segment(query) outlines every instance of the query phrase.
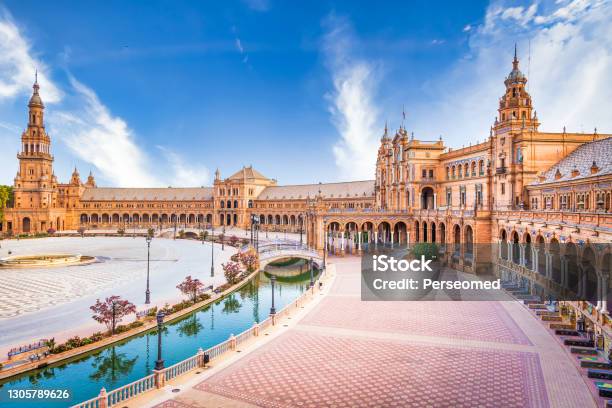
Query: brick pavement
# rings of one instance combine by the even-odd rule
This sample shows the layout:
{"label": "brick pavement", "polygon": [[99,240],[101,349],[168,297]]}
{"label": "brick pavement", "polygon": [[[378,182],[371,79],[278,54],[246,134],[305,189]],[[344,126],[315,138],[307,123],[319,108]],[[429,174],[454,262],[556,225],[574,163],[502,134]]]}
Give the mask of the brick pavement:
{"label": "brick pavement", "polygon": [[320,407],[379,407],[587,407],[596,406],[586,384],[561,347],[544,327],[526,310],[516,302],[360,302],[359,297],[359,262],[354,259],[341,259],[337,266],[337,276],[332,292],[293,328],[172,400],[161,403],[158,407],[192,408],[205,406]]}

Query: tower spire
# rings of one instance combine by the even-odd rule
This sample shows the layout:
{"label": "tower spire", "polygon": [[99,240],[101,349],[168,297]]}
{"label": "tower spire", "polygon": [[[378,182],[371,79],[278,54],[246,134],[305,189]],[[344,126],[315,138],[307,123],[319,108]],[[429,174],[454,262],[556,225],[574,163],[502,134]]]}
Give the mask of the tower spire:
{"label": "tower spire", "polygon": [[515,41],[514,53],[513,66],[513,67],[515,70],[518,69],[519,59],[518,61],[517,52],[517,45]]}

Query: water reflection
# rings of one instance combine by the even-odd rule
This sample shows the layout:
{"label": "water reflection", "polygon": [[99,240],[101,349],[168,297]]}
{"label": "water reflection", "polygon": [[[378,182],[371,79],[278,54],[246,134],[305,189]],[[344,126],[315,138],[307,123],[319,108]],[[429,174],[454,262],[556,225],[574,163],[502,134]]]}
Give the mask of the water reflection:
{"label": "water reflection", "polygon": [[181,322],[177,328],[177,332],[178,332],[180,336],[195,337],[200,331],[204,329],[203,325],[200,321],[200,319],[197,314],[194,314],[189,316]]}
{"label": "water reflection", "polygon": [[130,374],[139,357],[138,355],[130,359],[125,353],[118,353],[116,345],[109,348],[95,356],[91,366],[96,370],[88,376],[91,380],[98,381],[103,381],[106,383],[115,384],[119,380]]}

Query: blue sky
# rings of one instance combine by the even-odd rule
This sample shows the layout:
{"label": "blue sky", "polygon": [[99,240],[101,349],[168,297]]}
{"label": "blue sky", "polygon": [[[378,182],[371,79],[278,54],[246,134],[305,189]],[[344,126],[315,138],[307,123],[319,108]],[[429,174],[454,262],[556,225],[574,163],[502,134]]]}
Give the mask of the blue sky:
{"label": "blue sky", "polygon": [[175,1],[38,2],[21,0],[0,2],[0,88],[0,183],[11,183],[17,169],[15,155],[26,119],[26,106],[35,67],[40,70],[41,94],[47,105],[47,127],[53,139],[56,175],[66,181],[75,164],[84,176],[91,169],[102,186],[208,185],[217,166],[224,177],[249,164],[283,184],[373,178],[376,148],[386,120],[392,130],[400,126],[403,106],[407,112],[406,127],[418,138],[429,140],[442,135],[451,147],[485,139],[493,119],[515,42],[519,44],[523,70],[530,73],[530,90],[544,130],[559,131],[564,124],[572,131],[612,131],[609,104],[612,94],[612,56],[611,9],[609,1],[583,0],[520,2],[379,2],[333,1],[301,2],[266,0],[203,2]]}

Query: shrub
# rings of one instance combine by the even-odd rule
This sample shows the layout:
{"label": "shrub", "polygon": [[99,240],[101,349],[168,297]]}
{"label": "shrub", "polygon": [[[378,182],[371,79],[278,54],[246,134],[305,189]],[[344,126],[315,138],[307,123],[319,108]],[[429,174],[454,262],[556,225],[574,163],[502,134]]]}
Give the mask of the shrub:
{"label": "shrub", "polygon": [[86,231],[85,227],[82,226],[78,228],[77,231],[80,234],[78,235],[84,236],[85,231]]}
{"label": "shrub", "polygon": [[155,232],[154,228],[150,228],[147,230],[147,234],[149,237],[153,237],[155,233]]}
{"label": "shrub", "polygon": [[433,243],[418,243],[413,246],[412,250],[412,254],[415,259],[420,258],[424,256],[426,260],[436,260],[439,254],[439,250],[437,244]]}
{"label": "shrub", "polygon": [[96,342],[101,340],[105,337],[104,336],[101,332],[94,332],[89,338],[92,342]]}
{"label": "shrub", "polygon": [[72,338],[68,339],[65,343],[66,346],[70,348],[70,349],[75,348],[80,346],[82,341],[79,336],[75,336]]}
{"label": "shrub", "polygon": [[225,277],[228,283],[233,284],[238,282],[238,278],[241,271],[241,268],[239,263],[230,261],[229,263],[223,264],[222,265],[224,272]]}
{"label": "shrub", "polygon": [[50,235],[54,235],[56,231],[54,228],[50,228],[47,230],[47,234]]}
{"label": "shrub", "polygon": [[125,234],[125,230],[124,228],[120,228],[117,230],[117,234],[121,236],[123,236]]}
{"label": "shrub", "polygon": [[178,231],[178,236],[181,240],[182,239],[185,237],[185,231],[181,229],[181,230]]}
{"label": "shrub", "polygon": [[153,317],[156,316],[157,310],[158,310],[157,306],[156,306],[152,308],[147,312],[147,316]]}

